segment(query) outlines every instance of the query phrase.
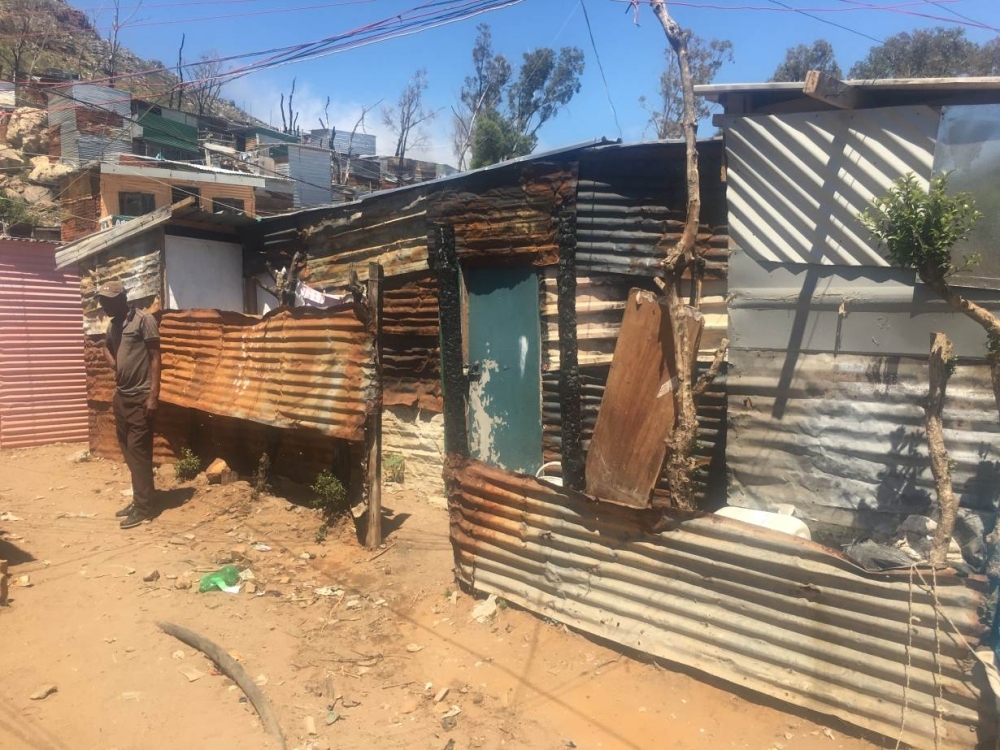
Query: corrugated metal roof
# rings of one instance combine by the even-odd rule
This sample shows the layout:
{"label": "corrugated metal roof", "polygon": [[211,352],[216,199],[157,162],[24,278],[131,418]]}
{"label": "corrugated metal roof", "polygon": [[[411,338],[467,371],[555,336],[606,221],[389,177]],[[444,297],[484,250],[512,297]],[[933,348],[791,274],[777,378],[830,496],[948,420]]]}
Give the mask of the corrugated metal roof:
{"label": "corrugated metal roof", "polygon": [[161,397],[165,402],[210,413],[279,427],[314,430],[332,437],[355,441],[363,440],[365,418],[373,395],[373,351],[370,337],[350,309],[338,312],[299,309],[279,312],[264,318],[207,310],[165,312],[160,325],[163,365]]}
{"label": "corrugated metal roof", "polygon": [[139,118],[137,122],[142,128],[142,139],[163,146],[193,153],[199,153],[198,134],[198,128],[148,112]]}
{"label": "corrugated metal roof", "polygon": [[[952,77],[954,78],[856,79],[847,79],[843,82],[854,87],[874,92],[907,91],[938,93],[1000,89],[1000,77]],[[804,82],[765,82],[763,83],[730,83],[695,85],[695,94],[716,102],[719,95],[733,93],[757,93],[801,91]]]}
{"label": "corrugated metal roof", "polygon": [[[56,254],[56,267],[60,269],[75,264],[92,256],[128,241],[165,224],[172,217],[172,207],[165,206],[150,213],[132,220],[92,234],[62,246]],[[193,202],[193,197],[185,200]]]}
{"label": "corrugated metal roof", "polygon": [[875,248],[857,217],[875,196],[883,194],[895,179],[912,172],[925,181],[930,179],[940,113],[926,105],[865,110],[736,117],[727,118],[726,143],[730,235],[736,245],[759,260],[771,262],[883,266],[888,265]]}
{"label": "corrugated metal roof", "polygon": [[289,144],[287,147],[289,156],[288,169],[288,176],[295,181],[294,188],[294,204],[296,208],[320,205],[329,205],[332,200],[332,177],[331,154],[329,150],[298,144]]}
{"label": "corrugated metal roof", "polygon": [[918,747],[939,746],[968,749],[977,746],[977,727],[989,734],[996,711],[992,695],[983,695],[971,676],[975,659],[970,650],[987,631],[976,615],[989,588],[982,577],[959,577],[952,570],[867,573],[837,553],[814,543],[712,515],[684,521],[668,520],[668,530],[656,534],[647,530],[656,519],[647,512],[592,502],[529,477],[514,475],[473,461],[447,468],[452,539],[460,578],[478,592],[493,593],[530,610],[618,644],[676,662],[734,684],[850,723]]}
{"label": "corrugated metal roof", "polygon": [[88,423],[86,381],[84,366],[82,316],[78,278],[73,274],[57,272],[54,265],[54,247],[47,243],[0,238],[0,449],[87,440]]}

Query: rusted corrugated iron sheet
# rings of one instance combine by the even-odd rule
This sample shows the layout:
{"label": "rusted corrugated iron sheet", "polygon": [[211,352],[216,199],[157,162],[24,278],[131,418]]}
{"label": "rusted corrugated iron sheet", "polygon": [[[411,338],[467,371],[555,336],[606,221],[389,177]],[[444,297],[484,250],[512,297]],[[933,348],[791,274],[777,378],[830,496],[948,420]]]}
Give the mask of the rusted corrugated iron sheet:
{"label": "rusted corrugated iron sheet", "polygon": [[79,263],[80,283],[79,293],[82,299],[85,332],[89,335],[104,335],[107,327],[107,319],[100,307],[97,297],[97,290],[101,284],[113,280],[122,282],[131,303],[153,312],[162,308],[163,292],[163,256],[164,238],[162,227],[157,227],[132,238],[100,255],[87,258]]}
{"label": "rusted corrugated iron sheet", "polygon": [[535,480],[468,461],[447,468],[452,537],[460,580],[478,591],[495,594],[535,612],[615,643],[676,662],[743,687],[896,739],[918,747],[974,748],[978,729],[988,735],[995,719],[995,701],[971,678],[974,657],[970,650],[987,631],[976,612],[985,602],[987,585],[983,577],[959,577],[952,571],[922,569],[867,573],[839,554],[814,543],[711,515],[674,523],[658,534],[648,530],[657,513],[594,502]]}
{"label": "rusted corrugated iron sheet", "polygon": [[[666,299],[642,290],[633,290],[630,294],[586,461],[587,491],[595,497],[636,507],[648,507],[651,493],[662,470],[668,441],[676,426],[677,416],[675,401],[679,368],[685,366],[675,358],[670,308]],[[692,311],[682,321],[695,351],[700,340],[702,321],[700,314]]]}
{"label": "rusted corrugated iron sheet", "polygon": [[373,394],[373,351],[370,338],[351,310],[337,312],[299,309],[261,318],[216,311],[185,311],[164,313],[160,326],[163,367],[160,397],[166,402],[211,413],[286,428],[311,429],[328,436],[356,442],[363,439],[365,417]]}
{"label": "rusted corrugated iron sheet", "polygon": [[[893,532],[905,515],[928,512],[935,491],[926,450],[923,404],[928,392],[927,358],[910,357],[776,352],[735,349],[730,352],[728,467],[731,473],[730,504],[773,510],[780,504],[790,504],[811,526],[828,525],[843,529],[852,527]],[[964,507],[989,515],[995,512],[1000,488],[1000,433],[987,366],[960,364],[950,379],[943,416],[955,490]]]}
{"label": "rusted corrugated iron sheet", "polygon": [[383,296],[382,349],[383,405],[417,406],[421,409],[439,413],[443,410],[440,373],[440,355],[437,282],[428,275],[406,280],[397,278],[386,278]]}
{"label": "rusted corrugated iron sheet", "polygon": [[538,265],[551,265],[558,262],[557,215],[561,210],[571,210],[576,200],[576,163],[527,162],[519,165],[519,172],[512,173],[510,169],[473,175],[467,184],[449,186],[435,197],[428,214],[428,224],[452,224],[455,230],[456,252],[459,260],[509,264],[513,261]]}
{"label": "rusted corrugated iron sheet", "polygon": [[73,442],[87,440],[86,380],[84,371],[82,318],[79,301],[79,284],[76,275],[55,270],[53,244],[27,240],[0,238],[0,448],[23,447],[59,442]]}
{"label": "rusted corrugated iron sheet", "polygon": [[938,109],[922,105],[915,106],[735,117],[727,119],[726,137],[731,234],[736,245],[759,260],[772,262],[872,266],[887,266],[857,218],[874,196],[884,194],[895,179],[911,172],[925,180],[930,179],[940,116]]}

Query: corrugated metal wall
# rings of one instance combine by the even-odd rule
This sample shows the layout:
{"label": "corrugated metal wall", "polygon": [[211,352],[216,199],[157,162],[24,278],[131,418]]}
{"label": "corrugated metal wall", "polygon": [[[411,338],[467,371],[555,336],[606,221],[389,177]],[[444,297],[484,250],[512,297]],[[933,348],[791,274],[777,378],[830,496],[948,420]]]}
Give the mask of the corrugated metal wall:
{"label": "corrugated metal wall", "polygon": [[294,181],[294,208],[302,208],[330,204],[332,200],[332,177],[331,154],[329,150],[295,144],[288,144],[288,177]]}
{"label": "corrugated metal wall", "polygon": [[216,415],[285,428],[317,432],[348,441],[362,442],[368,406],[372,398],[373,354],[371,338],[351,310],[332,312],[303,308],[275,313],[261,320],[252,316],[208,310],[196,310],[164,313],[160,325],[163,366],[160,397],[164,402]]}
{"label": "corrugated metal wall", "polygon": [[875,195],[882,195],[896,178],[911,172],[926,180],[930,179],[940,112],[927,106],[737,117],[728,119],[725,131],[731,231],[735,244],[756,258],[772,262],[884,266],[888,264],[868,242],[868,235],[856,217]]}
{"label": "corrugated metal wall", "polygon": [[983,577],[961,577],[947,568],[933,575],[929,568],[868,574],[837,553],[810,542],[712,515],[676,523],[660,533],[649,529],[657,515],[594,502],[536,481],[470,462],[447,469],[452,538],[460,580],[480,592],[490,593],[601,638],[696,669],[741,687],[922,747],[972,748],[994,736],[994,699],[989,689],[972,677],[975,658],[971,650],[986,632],[976,612],[984,606],[988,587]]}
{"label": "corrugated metal wall", "polygon": [[99,161],[112,153],[131,153],[131,126],[125,121],[131,116],[131,95],[121,90],[84,83],[78,83],[67,88],[65,96],[54,92],[49,94],[48,116],[50,125],[60,125],[61,157],[66,161],[82,164],[95,160]]}
{"label": "corrugated metal wall", "polygon": [[[861,533],[893,532],[906,514],[931,512],[933,493],[923,425],[930,332],[945,331],[954,342],[960,361],[945,403],[946,441],[956,465],[956,488],[964,507],[986,515],[988,525],[1000,496],[1000,434],[988,374],[982,365],[987,340],[981,328],[949,307],[915,280],[915,273],[887,267],[855,217],[875,194],[883,194],[894,179],[910,170],[927,179],[934,161],[939,115],[934,108],[917,107],[730,118],[726,132],[731,220],[735,244],[730,266],[730,430],[728,448],[731,504],[774,510],[780,504],[788,504],[830,543],[846,543]],[[985,306],[1000,311],[1000,290],[963,290]]]}
{"label": "corrugated metal wall", "polygon": [[0,237],[0,449],[87,440],[88,421],[83,331],[78,279],[74,274],[55,270],[54,244]]}

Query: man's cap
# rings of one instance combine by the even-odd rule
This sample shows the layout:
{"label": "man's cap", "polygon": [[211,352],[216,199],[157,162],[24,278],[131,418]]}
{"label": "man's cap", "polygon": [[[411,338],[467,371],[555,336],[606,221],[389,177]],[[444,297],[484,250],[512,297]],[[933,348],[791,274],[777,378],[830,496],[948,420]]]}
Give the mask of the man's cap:
{"label": "man's cap", "polygon": [[110,281],[101,285],[98,290],[98,296],[106,298],[113,298],[125,295],[125,289],[123,285],[120,281]]}

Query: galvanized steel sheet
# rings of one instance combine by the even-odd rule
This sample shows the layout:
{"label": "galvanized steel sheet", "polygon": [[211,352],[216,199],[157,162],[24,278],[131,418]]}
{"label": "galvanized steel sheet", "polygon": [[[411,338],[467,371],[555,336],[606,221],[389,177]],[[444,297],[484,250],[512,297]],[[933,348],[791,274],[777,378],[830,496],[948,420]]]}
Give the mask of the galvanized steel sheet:
{"label": "galvanized steel sheet", "polygon": [[164,313],[160,325],[163,366],[160,397],[165,402],[214,414],[280,427],[313,430],[332,437],[353,441],[363,440],[365,418],[373,399],[373,349],[370,336],[351,310],[335,312],[301,309],[280,312],[263,319],[221,311],[199,310]]}
{"label": "galvanized steel sheet", "polygon": [[882,195],[896,178],[912,172],[923,180],[930,179],[940,114],[927,105],[875,109],[731,117],[727,119],[726,142],[730,234],[737,246],[762,261],[884,267],[888,263],[880,256],[857,217],[876,195]]}
{"label": "galvanized steel sheet", "polygon": [[78,280],[75,274],[55,270],[53,244],[0,237],[0,448],[36,446],[56,442],[86,441],[88,423],[86,383],[83,352],[84,344]]}
{"label": "galvanized steel sheet", "polygon": [[668,524],[662,533],[649,530],[659,514],[597,503],[531,478],[469,462],[446,469],[452,536],[460,579],[480,592],[493,593],[534,612],[627,647],[676,662],[737,685],[818,712],[919,747],[973,748],[977,741],[976,728],[988,733],[995,717],[995,702],[971,677],[974,658],[971,649],[987,631],[976,616],[988,590],[984,579],[924,568],[869,574],[830,549],[807,541],[711,515]]}

